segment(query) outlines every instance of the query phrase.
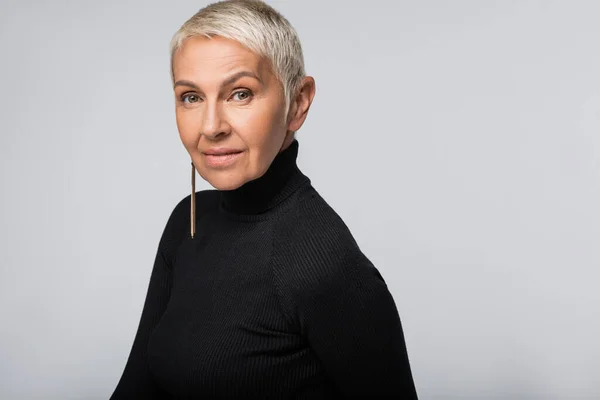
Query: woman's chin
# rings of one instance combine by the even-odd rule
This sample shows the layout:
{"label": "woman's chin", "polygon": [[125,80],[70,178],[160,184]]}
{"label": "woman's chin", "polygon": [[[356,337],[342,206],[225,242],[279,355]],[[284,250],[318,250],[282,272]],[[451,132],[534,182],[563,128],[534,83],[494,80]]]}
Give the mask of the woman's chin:
{"label": "woman's chin", "polygon": [[212,176],[202,177],[208,183],[214,188],[221,191],[226,191],[235,190],[247,182],[239,177],[217,176],[218,177]]}
{"label": "woman's chin", "polygon": [[216,189],[222,191],[229,191],[234,190],[242,186],[243,184],[244,183],[240,184],[210,184]]}

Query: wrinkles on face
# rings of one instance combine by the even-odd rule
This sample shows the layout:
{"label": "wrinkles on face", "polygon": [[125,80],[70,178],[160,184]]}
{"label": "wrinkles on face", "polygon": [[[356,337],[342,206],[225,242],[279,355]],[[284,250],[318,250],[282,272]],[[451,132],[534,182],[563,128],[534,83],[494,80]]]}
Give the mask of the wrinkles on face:
{"label": "wrinkles on face", "polygon": [[[282,87],[273,73],[268,61],[234,41],[218,37],[213,39],[201,38],[189,38],[174,56],[174,67],[176,111],[177,124],[181,139],[200,175],[217,188],[234,188],[259,177],[264,173],[281,147],[287,132],[285,121],[285,104]],[[205,151],[219,147],[241,150],[242,155],[229,165],[216,167],[210,163],[211,158],[206,156]]]}

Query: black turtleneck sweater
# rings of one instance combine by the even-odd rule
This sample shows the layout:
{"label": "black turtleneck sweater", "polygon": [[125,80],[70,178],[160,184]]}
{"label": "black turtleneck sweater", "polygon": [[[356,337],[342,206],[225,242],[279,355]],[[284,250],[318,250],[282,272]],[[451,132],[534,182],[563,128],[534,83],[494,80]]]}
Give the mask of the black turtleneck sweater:
{"label": "black turtleneck sweater", "polygon": [[205,190],[196,193],[196,235],[191,239],[189,228],[190,195],[174,208],[160,240],[138,329],[124,371],[111,399],[193,399],[210,398],[325,399],[358,396],[385,396],[403,399],[417,399],[397,308],[382,276],[360,249],[344,222],[311,185],[310,180],[297,167],[298,140],[294,141],[288,148],[278,154],[264,175],[232,191]]}

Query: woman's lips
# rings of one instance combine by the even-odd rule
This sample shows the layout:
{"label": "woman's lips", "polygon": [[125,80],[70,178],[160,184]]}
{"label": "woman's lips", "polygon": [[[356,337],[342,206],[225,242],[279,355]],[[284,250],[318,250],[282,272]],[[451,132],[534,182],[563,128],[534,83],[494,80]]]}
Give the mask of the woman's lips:
{"label": "woman's lips", "polygon": [[242,155],[243,151],[238,151],[238,152],[219,154],[211,154],[203,153],[206,160],[206,165],[213,167],[223,167],[231,165],[233,163]]}

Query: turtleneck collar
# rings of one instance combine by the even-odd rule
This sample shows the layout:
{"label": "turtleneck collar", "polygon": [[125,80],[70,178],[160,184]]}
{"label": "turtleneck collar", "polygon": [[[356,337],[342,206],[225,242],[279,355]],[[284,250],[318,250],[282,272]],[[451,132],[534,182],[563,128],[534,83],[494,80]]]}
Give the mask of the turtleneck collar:
{"label": "turtleneck collar", "polygon": [[224,190],[220,191],[222,202],[221,206],[225,211],[236,214],[258,214],[263,213],[273,208],[284,200],[301,186],[308,178],[301,173],[296,164],[299,146],[297,139],[294,139],[292,143],[284,150],[278,153],[265,173],[260,177],[254,180],[248,182],[236,189],[226,191]]}

